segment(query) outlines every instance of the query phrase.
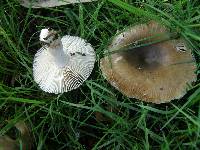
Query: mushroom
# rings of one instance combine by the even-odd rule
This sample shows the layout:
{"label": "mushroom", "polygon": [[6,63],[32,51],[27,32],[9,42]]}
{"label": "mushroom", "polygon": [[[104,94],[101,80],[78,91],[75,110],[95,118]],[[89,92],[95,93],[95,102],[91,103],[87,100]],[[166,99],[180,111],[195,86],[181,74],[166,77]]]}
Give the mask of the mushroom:
{"label": "mushroom", "polygon": [[8,135],[0,136],[0,150],[18,150],[20,149],[20,145],[19,140],[20,139],[22,143],[22,150],[31,150],[32,144],[32,139],[30,135],[30,131],[28,126],[27,126],[25,122],[21,121],[20,121],[16,123],[15,126],[20,133],[20,136],[16,138],[18,139],[16,140],[15,140],[9,137]]}
{"label": "mushroom", "polygon": [[28,7],[35,8],[51,7],[54,7],[64,5],[75,3],[81,3],[86,2],[97,1],[95,0],[20,0],[20,4],[25,7],[30,8]]}
{"label": "mushroom", "polygon": [[[114,37],[108,49],[112,54],[108,55],[101,59],[100,65],[103,75],[110,83],[113,86],[125,95],[131,98],[139,99],[143,101],[155,103],[163,103],[168,102],[174,99],[178,99],[185,95],[187,91],[189,84],[196,80],[196,76],[195,71],[196,70],[195,61],[192,56],[191,51],[188,47],[186,43],[183,39],[176,39],[170,40],[170,35],[168,30],[162,25],[154,21],[150,21],[149,23],[145,24],[137,25],[127,29],[123,32]],[[145,46],[138,46],[138,42],[144,44]],[[161,42],[154,43],[154,41],[160,41]],[[149,43],[151,44],[145,45],[145,42]]]}
{"label": "mushroom", "polygon": [[77,88],[89,77],[93,69],[95,61],[95,54],[94,50],[90,44],[83,39],[79,37],[66,35],[61,38],[56,31],[48,29],[42,29],[40,33],[40,41],[45,44],[38,51],[35,55],[33,65],[33,75],[35,82],[39,84],[40,88],[46,92],[58,94],[59,93],[67,92]]}

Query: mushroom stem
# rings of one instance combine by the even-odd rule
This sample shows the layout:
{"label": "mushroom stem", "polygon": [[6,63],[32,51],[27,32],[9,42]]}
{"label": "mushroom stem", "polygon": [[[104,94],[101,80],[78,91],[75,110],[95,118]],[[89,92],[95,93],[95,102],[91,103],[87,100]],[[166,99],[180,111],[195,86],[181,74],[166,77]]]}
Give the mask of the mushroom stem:
{"label": "mushroom stem", "polygon": [[68,55],[65,54],[63,50],[63,45],[61,39],[61,38],[58,33],[58,32],[53,30],[47,29],[42,29],[40,35],[40,41],[45,44],[43,47],[44,48],[47,50],[48,48],[49,53],[48,53],[52,59],[52,61],[56,63],[56,66],[58,66],[58,68],[62,68],[67,64],[69,59]]}
{"label": "mushroom stem", "polygon": [[65,54],[63,50],[63,46],[60,38],[57,39],[51,43],[49,47],[49,51],[56,64],[59,68],[63,68],[68,62],[69,58],[69,56]]}

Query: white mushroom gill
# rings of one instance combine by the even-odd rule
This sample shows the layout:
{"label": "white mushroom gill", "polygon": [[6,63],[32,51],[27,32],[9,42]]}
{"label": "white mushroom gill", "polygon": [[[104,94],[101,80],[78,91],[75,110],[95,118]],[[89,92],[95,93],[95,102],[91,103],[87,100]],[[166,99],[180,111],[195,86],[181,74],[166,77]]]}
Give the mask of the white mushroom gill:
{"label": "white mushroom gill", "polygon": [[65,92],[70,91],[77,88],[88,78],[92,71],[94,66],[95,58],[95,54],[94,50],[90,44],[85,42],[85,40],[79,37],[71,36],[67,35],[60,38],[57,33],[53,30],[45,30],[47,29],[41,31],[40,37],[40,41],[46,43],[36,54],[34,59],[33,68],[33,73],[34,79],[39,85],[41,89],[47,92],[52,93],[61,93]]}

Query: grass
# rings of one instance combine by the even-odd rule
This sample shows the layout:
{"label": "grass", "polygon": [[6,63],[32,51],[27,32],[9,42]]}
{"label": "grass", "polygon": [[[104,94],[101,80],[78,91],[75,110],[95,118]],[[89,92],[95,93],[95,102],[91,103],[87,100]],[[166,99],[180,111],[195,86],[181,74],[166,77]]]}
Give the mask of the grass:
{"label": "grass", "polygon": [[[70,5],[53,8],[35,9],[22,8],[16,0],[5,0],[0,2],[0,101],[0,135],[9,134],[16,122],[20,120],[25,120],[30,126],[33,136],[34,149],[42,150],[65,149],[121,149],[199,149],[200,145],[200,81],[199,77],[200,71],[200,2],[197,0],[190,1],[186,0],[168,1],[148,0],[145,2],[142,0],[131,1],[133,0],[99,0],[98,2]],[[117,32],[131,25],[142,23],[152,19],[160,22],[168,27],[174,32],[179,33],[189,44],[197,61],[198,71],[197,69],[198,78],[197,82],[192,86],[190,91],[184,97],[179,100],[175,100],[170,103],[158,105],[143,102],[133,99],[128,98],[113,88],[103,77],[99,68],[99,61],[103,54],[111,39]],[[92,44],[95,49],[97,57],[97,61],[93,72],[89,79],[78,89],[70,92],[58,95],[50,94],[41,91],[33,80],[32,71],[32,63],[34,55],[40,47],[38,40],[38,33],[44,26],[49,26],[57,30],[60,30],[62,35],[68,34],[82,37]]]}

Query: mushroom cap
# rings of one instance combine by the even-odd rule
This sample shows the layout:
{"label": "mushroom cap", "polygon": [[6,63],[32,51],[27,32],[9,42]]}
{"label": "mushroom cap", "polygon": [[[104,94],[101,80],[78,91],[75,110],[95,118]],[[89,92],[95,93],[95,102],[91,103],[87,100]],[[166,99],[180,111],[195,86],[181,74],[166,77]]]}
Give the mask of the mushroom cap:
{"label": "mushroom cap", "polygon": [[64,5],[75,3],[81,3],[86,2],[97,1],[95,0],[38,0],[40,1],[36,0],[20,0],[20,4],[25,7],[29,8],[29,7],[33,8],[37,8],[50,7],[54,7]]}
{"label": "mushroom cap", "polygon": [[[171,100],[181,98],[187,91],[188,84],[196,80],[196,76],[195,71],[196,70],[195,61],[192,56],[191,51],[187,46],[184,40],[180,39],[175,40],[170,40],[157,43],[142,47],[131,49],[127,51],[122,52],[118,52],[107,56],[101,59],[100,66],[103,74],[106,79],[117,89],[127,96],[131,98],[136,98],[147,102],[158,103],[163,103],[171,101]],[[150,22],[147,24],[137,25],[126,30],[115,37],[108,48],[110,50],[118,50],[130,44],[136,43],[141,39],[154,36],[152,35],[161,35],[151,39],[149,42],[158,39],[169,36],[166,28],[159,24],[155,22]]]}
{"label": "mushroom cap", "polygon": [[[0,150],[19,150],[20,148],[20,146],[22,144],[22,148],[23,150],[27,149],[30,150],[32,146],[32,139],[30,134],[30,130],[26,123],[22,121],[20,121],[16,123],[15,126],[19,132],[20,134],[20,136],[18,137],[16,137],[18,140],[15,140],[8,136],[9,135],[0,136]],[[19,142],[19,138],[20,139],[22,143],[20,144]]]}
{"label": "mushroom cap", "polygon": [[52,44],[55,45],[51,47],[46,45],[39,49],[34,58],[33,67],[33,75],[35,82],[39,84],[40,88],[46,92],[52,93],[56,93],[56,94],[65,92],[70,91],[79,87],[90,75],[93,69],[95,61],[95,54],[94,50],[90,44],[83,39],[79,37],[72,36],[66,35],[61,38],[61,47],[56,44]]}

